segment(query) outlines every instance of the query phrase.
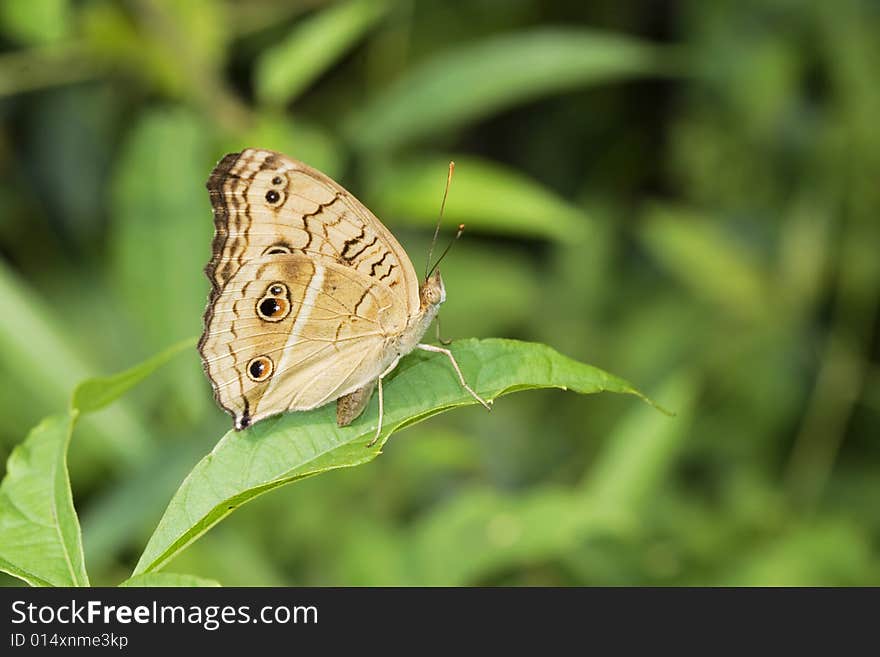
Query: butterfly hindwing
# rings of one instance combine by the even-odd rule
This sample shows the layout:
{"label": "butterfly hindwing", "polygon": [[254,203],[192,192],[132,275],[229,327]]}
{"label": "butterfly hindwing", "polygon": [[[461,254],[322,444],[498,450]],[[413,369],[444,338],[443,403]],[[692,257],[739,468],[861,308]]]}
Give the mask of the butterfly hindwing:
{"label": "butterfly hindwing", "polygon": [[351,267],[299,253],[266,255],[246,262],[229,278],[207,312],[205,332],[199,345],[203,362],[219,403],[234,416],[238,428],[283,411],[311,409],[348,394],[374,381],[395,356],[385,347],[407,327],[407,316],[404,308],[388,285]]}

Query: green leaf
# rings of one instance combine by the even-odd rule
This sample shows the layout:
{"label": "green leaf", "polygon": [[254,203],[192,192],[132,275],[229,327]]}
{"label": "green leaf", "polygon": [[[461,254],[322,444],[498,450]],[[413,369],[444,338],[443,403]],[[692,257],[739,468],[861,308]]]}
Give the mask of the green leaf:
{"label": "green leaf", "polygon": [[[62,318],[55,315],[51,306],[43,301],[37,291],[26,284],[17,273],[0,261],[0,369],[9,383],[4,392],[14,393],[14,403],[21,407],[20,423],[16,423],[22,433],[42,417],[68,405],[72,388],[96,369],[96,365],[81,353]],[[149,432],[129,406],[117,405],[102,415],[100,423],[90,423],[91,451],[103,453],[114,460],[132,466],[148,456],[152,449]],[[33,367],[28,365],[36,362],[51,363],[51,367]],[[21,399],[27,399],[29,404],[21,404]]]}
{"label": "green leaf", "polygon": [[677,413],[675,422],[658,421],[656,414],[644,412],[645,408],[633,408],[605,439],[603,447],[583,484],[582,497],[600,512],[618,517],[641,507],[662,484],[664,477],[688,436],[698,391],[697,379],[691,371],[682,370],[669,377],[657,392],[659,397],[673,405]]}
{"label": "green leaf", "polygon": [[519,495],[478,487],[465,490],[420,520],[413,528],[404,562],[414,564],[413,584],[424,586],[444,585],[463,586],[479,581],[481,577],[501,571],[506,567],[531,563],[551,558],[574,548],[585,531],[613,531],[596,518],[571,489],[558,486],[539,486]]}
{"label": "green leaf", "polygon": [[867,537],[859,524],[847,518],[834,517],[833,519],[817,518],[809,522],[793,523],[782,532],[757,539],[739,557],[741,563],[735,565],[731,572],[710,583],[718,586],[813,587],[868,586],[874,584],[866,576],[876,558],[871,539]]}
{"label": "green leaf", "polygon": [[[137,121],[116,167],[111,211],[114,221],[111,239],[116,289],[143,334],[132,339],[143,338],[156,351],[171,342],[197,333],[202,329],[201,312],[204,307],[208,284],[203,273],[204,264],[209,260],[213,223],[205,182],[213,162],[209,139],[204,122],[192,113],[180,109],[151,111]],[[203,372],[193,351],[193,359],[176,362],[167,374],[167,382],[173,393],[164,395],[171,407],[193,419],[208,407]]]}
{"label": "green leaf", "polygon": [[[547,238],[567,242],[577,242],[584,234],[590,220],[583,211],[523,174],[502,165],[477,158],[455,158],[455,177],[446,204],[444,218],[451,223],[465,223],[468,227],[487,232],[519,236]],[[435,157],[404,161],[398,166],[386,170],[374,180],[371,194],[382,214],[422,226],[435,224],[446,180],[450,158]]]}
{"label": "green leaf", "polygon": [[219,81],[231,24],[226,13],[227,4],[214,0],[151,0],[140,20],[132,20],[131,11],[122,4],[101,2],[82,3],[77,16],[78,29],[91,52],[115,71],[123,70],[161,92],[190,102],[197,101],[209,107],[215,115],[223,115],[230,100]]}
{"label": "green leaf", "polygon": [[220,583],[214,580],[190,575],[166,573],[150,573],[134,576],[126,580],[119,584],[120,587],[148,587],[152,588],[161,587],[220,587]]}
{"label": "green leaf", "polygon": [[58,41],[69,33],[71,13],[69,0],[6,0],[0,4],[0,29],[15,40],[30,45],[43,45]]}
{"label": "green leaf", "polygon": [[[290,575],[279,558],[274,540],[265,541],[258,538],[266,528],[266,516],[252,516],[247,528],[237,527],[220,527],[211,535],[211,540],[199,542],[178,557],[175,563],[175,571],[208,576],[223,582],[225,586],[237,587],[242,586],[252,587],[283,586],[290,584]],[[296,546],[291,546],[290,556],[295,559],[303,557]],[[296,506],[296,514],[302,511],[301,507]],[[162,501],[168,500],[170,493]]]}
{"label": "green leaf", "polygon": [[[169,499],[193,465],[212,446],[209,435],[191,440],[166,441],[152,458],[141,463],[139,469],[118,480],[91,496],[88,506],[84,508],[80,516],[86,561],[91,573],[105,573],[111,568],[121,550],[147,536],[162,512]],[[132,513],[132,508],[137,508],[139,513]]]}
{"label": "green leaf", "polygon": [[112,199],[114,264],[117,276],[115,282],[128,307],[157,347],[171,340],[194,334],[201,329],[200,311],[204,305],[207,287],[202,270],[210,255],[210,244],[213,228],[209,199],[204,187],[212,162],[207,133],[201,120],[191,113],[181,110],[160,110],[149,112],[136,122],[116,168]]}
{"label": "green leaf", "polygon": [[760,317],[771,308],[769,291],[772,287],[769,276],[748,252],[736,243],[705,216],[680,208],[656,206],[650,209],[642,230],[642,241],[660,263],[698,296],[725,309],[736,316],[747,318]]}
{"label": "green leaf", "polygon": [[588,536],[621,534],[630,531],[634,525],[633,520],[653,494],[657,494],[688,435],[696,390],[693,374],[680,370],[670,376],[657,391],[658,396],[678,410],[675,419],[661,416],[648,407],[639,405],[629,409],[619,427],[608,436],[584,482],[579,487],[543,485],[512,494],[478,487],[465,491],[434,509],[413,525],[406,539],[407,550],[400,560],[414,568],[409,583],[416,585],[468,585],[509,568],[556,558],[573,550]]}
{"label": "green leaf", "polygon": [[[80,44],[65,41],[57,44],[17,50],[0,53],[0,98],[53,87],[72,84],[101,77],[104,72],[102,67]],[[30,118],[36,122],[42,123],[46,121],[37,112]],[[95,151],[100,151],[102,146],[94,145]],[[53,104],[50,111],[58,109]],[[48,140],[48,134],[42,136]]]}
{"label": "green leaf", "polygon": [[[129,511],[135,504],[142,510],[149,510],[155,489],[172,491],[177,479],[168,482],[168,477],[178,477],[183,475],[185,468],[177,467],[180,460],[190,463],[192,458],[191,447],[178,447],[172,453],[162,454],[146,463],[155,463],[159,473],[143,471],[150,466],[142,464],[141,471],[126,479],[120,487],[113,489],[111,496],[98,496],[97,500],[92,500],[89,510],[83,519],[83,524],[90,564],[93,569],[102,565],[112,554],[112,548],[116,547],[127,531],[129,535],[138,525],[139,517]],[[169,347],[150,359],[114,375],[89,379],[82,382],[76,387],[72,396],[71,407],[82,414],[102,409],[149,376],[181,352],[195,348],[197,338],[189,338]]]}
{"label": "green leaf", "polygon": [[72,401],[72,407],[84,413],[98,410],[110,404],[185,349],[195,348],[196,339],[188,338],[166,349],[155,356],[129,369],[111,376],[89,379],[79,384],[74,391]]}
{"label": "green leaf", "polygon": [[255,81],[257,95],[261,102],[273,105],[284,105],[292,100],[348,50],[385,15],[389,5],[386,0],[351,0],[333,6],[305,20],[298,22],[288,36],[282,42],[266,51],[257,62]]}
{"label": "green leaf", "polygon": [[488,116],[505,108],[546,95],[582,87],[644,75],[668,73],[667,52],[654,45],[624,36],[588,30],[558,29],[542,29],[518,34],[508,34],[460,46],[440,54],[418,66],[353,116],[346,126],[347,132],[360,150],[387,149]]}
{"label": "green leaf", "polygon": [[[176,0],[151,0],[152,10],[160,23],[154,27],[153,35],[165,46],[165,56],[171,60],[175,68],[184,70],[191,66],[214,68],[222,68],[231,25],[225,4],[217,0],[190,0],[183,2]],[[185,34],[184,40],[179,38]]]}
{"label": "green leaf", "polygon": [[80,527],[73,504],[67,469],[66,455],[75,418],[74,414],[49,417],[31,431],[25,441],[14,449],[7,462],[7,473],[0,487],[0,569],[35,586],[89,586],[84,563]]}
{"label": "green leaf", "polygon": [[[332,404],[309,412],[293,413],[266,420],[242,432],[229,431],[203,460],[191,471],[172,500],[134,570],[135,574],[155,571],[236,508],[273,488],[325,471],[364,464],[377,456],[390,433],[450,409],[477,403],[462,388],[447,358],[441,354],[416,351],[405,358],[386,381],[384,426],[381,439],[371,448],[366,448],[376,430],[377,406],[375,395],[368,410],[350,426],[341,428],[335,425],[335,409]],[[498,339],[479,340],[469,339],[451,346],[465,378],[481,395],[493,399],[505,393],[526,389],[555,387],[585,394],[606,391],[644,396],[625,381],[596,368],[569,359],[545,345]]]}
{"label": "green leaf", "polygon": [[165,350],[147,361],[114,376],[91,379],[80,384],[74,391],[70,414],[49,417],[32,430],[24,442],[14,449],[8,461],[6,474],[0,487],[0,569],[24,580],[33,586],[89,586],[85,569],[80,525],[73,503],[67,465],[67,453],[72,431],[80,414],[99,410],[109,404],[184,349],[194,347],[195,339],[188,339]]}

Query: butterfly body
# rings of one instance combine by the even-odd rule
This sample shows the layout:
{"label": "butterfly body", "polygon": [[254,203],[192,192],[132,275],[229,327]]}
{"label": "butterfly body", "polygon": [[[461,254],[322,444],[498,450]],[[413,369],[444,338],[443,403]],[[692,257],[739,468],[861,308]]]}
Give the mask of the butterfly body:
{"label": "butterfly body", "polygon": [[419,342],[445,299],[445,290],[438,270],[420,285],[411,262],[387,228],[347,191],[323,174],[302,163],[272,151],[250,149],[223,157],[207,182],[216,223],[212,258],[205,271],[212,284],[199,350],[217,402],[234,417],[235,429],[242,429],[262,419],[285,411],[310,410],[336,400],[338,424],[347,425],[362,413],[378,383],[381,427],[382,378],[391,372],[401,357],[420,346]]}

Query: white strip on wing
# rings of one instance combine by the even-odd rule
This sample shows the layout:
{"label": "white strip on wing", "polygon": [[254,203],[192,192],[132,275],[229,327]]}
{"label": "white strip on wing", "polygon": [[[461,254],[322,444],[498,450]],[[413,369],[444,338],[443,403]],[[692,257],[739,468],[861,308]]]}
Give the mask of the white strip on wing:
{"label": "white strip on wing", "polygon": [[285,378],[287,368],[294,364],[294,348],[304,327],[308,321],[318,295],[321,291],[323,284],[325,272],[325,268],[316,263],[314,273],[306,289],[306,293],[302,302],[301,307],[293,325],[291,332],[285,344],[280,362],[276,364],[274,372],[282,374],[273,378],[262,398],[270,399],[274,390],[281,380]]}

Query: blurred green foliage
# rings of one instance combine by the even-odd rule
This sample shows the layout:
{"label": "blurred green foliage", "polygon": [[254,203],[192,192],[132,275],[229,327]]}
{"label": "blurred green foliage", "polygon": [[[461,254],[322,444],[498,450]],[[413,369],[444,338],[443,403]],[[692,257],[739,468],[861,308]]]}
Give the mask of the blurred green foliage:
{"label": "blurred green foliage", "polygon": [[[880,295],[880,5],[870,0],[623,1],[261,0],[242,2],[215,0],[6,0],[0,6],[0,451],[2,461],[42,418],[63,411],[78,380],[126,368],[199,333],[208,284],[201,271],[210,254],[211,216],[204,180],[219,156],[250,145],[278,149],[336,176],[390,226],[420,268],[451,158],[458,164],[447,220],[471,226],[444,266],[449,294],[441,325],[446,336],[505,336],[539,341],[630,379],[679,414],[672,420],[624,397],[584,398],[547,391],[500,400],[492,414],[467,408],[406,430],[369,467],[331,472],[266,495],[229,518],[173,562],[173,570],[235,584],[701,584],[880,585],[880,331],[877,324]],[[228,428],[192,349],[113,406],[82,419],[70,449],[70,469],[91,583],[110,584],[125,580],[180,480]]]}

